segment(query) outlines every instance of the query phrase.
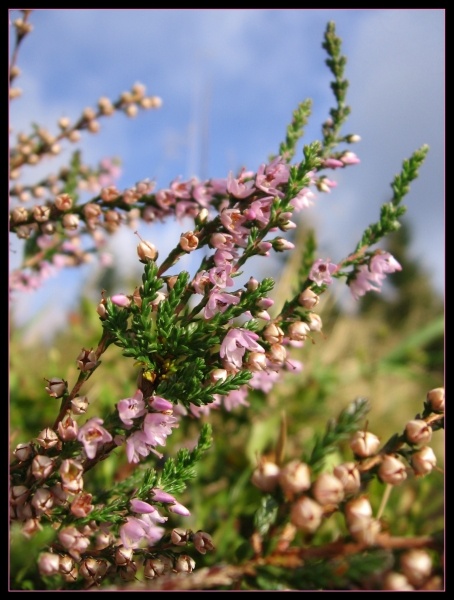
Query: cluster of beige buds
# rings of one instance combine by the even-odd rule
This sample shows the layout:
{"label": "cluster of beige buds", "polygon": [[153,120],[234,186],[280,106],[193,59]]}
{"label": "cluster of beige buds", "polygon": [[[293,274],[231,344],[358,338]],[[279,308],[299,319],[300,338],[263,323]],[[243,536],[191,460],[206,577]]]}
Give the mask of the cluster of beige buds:
{"label": "cluster of beige buds", "polygon": [[[399,485],[406,480],[410,470],[418,477],[426,475],[436,467],[436,455],[429,445],[432,435],[432,425],[444,418],[444,388],[436,388],[429,391],[426,398],[424,418],[419,416],[407,423],[402,434],[392,448],[386,443],[381,450],[380,438],[368,430],[357,431],[350,439],[350,448],[354,455],[354,460],[341,463],[333,468],[332,473],[324,472],[313,477],[310,465],[297,459],[292,460],[282,465],[262,456],[252,475],[252,483],[263,492],[272,493],[279,489],[289,504],[289,518],[294,529],[313,535],[327,517],[339,510],[343,512],[350,536],[357,542],[366,546],[375,545],[381,530],[381,520],[373,514],[373,509],[365,491],[366,482],[373,474],[382,482],[391,486]],[[414,589],[417,585],[415,573],[411,578],[406,574],[408,580],[403,589]],[[390,573],[386,585],[391,586],[399,585],[397,575]],[[417,566],[423,561],[423,551],[413,558]],[[427,581],[431,573],[426,564],[422,580]],[[412,559],[414,554],[409,553],[404,565]],[[409,465],[404,464],[403,455]]]}
{"label": "cluster of beige buds", "polygon": [[94,134],[100,130],[100,118],[113,115],[117,111],[123,112],[128,117],[135,117],[140,110],[159,109],[162,105],[162,99],[157,96],[147,96],[144,84],[137,83],[132,86],[131,90],[123,92],[115,102],[106,97],[99,98],[96,108],[86,107],[74,123],[67,117],[61,117],[58,121],[58,132],[53,134],[41,127],[36,128],[30,135],[19,132],[16,139],[16,145],[10,148],[10,179],[17,180],[20,176],[20,168],[24,165],[35,165],[46,157],[61,154],[61,141],[66,140],[72,143],[78,143],[81,138],[81,130]]}

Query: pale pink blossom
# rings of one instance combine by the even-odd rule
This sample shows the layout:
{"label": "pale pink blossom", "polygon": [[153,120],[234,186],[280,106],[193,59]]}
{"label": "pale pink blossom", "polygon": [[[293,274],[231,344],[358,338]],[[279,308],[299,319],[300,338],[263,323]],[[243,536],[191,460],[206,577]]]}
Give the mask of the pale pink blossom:
{"label": "pale pink blossom", "polygon": [[242,386],[237,390],[233,390],[228,394],[222,398],[223,404],[226,410],[230,412],[239,406],[249,406],[249,402],[247,401],[248,391],[247,386]]}
{"label": "pale pink blossom", "polygon": [[265,352],[265,350],[256,342],[259,338],[258,334],[243,328],[231,328],[228,332],[222,342],[220,350],[220,356],[236,367],[241,368],[242,364],[242,360],[246,350],[250,351]]}
{"label": "pale pink blossom", "polygon": [[142,391],[139,388],[135,393],[133,397],[120,400],[117,405],[117,409],[121,420],[126,426],[128,428],[132,427],[133,423],[133,419],[143,416],[146,412],[145,404]]}
{"label": "pale pink blossom", "polygon": [[227,192],[233,196],[237,198],[245,198],[251,195],[255,190],[254,180],[251,179],[247,181],[244,181],[244,172],[237,178],[234,177],[232,172],[230,172],[227,179]]}
{"label": "pale pink blossom", "polygon": [[172,427],[178,427],[178,419],[172,415],[161,413],[148,413],[144,419],[143,428],[146,443],[152,446],[160,445],[165,447],[167,436],[172,433]]}
{"label": "pale pink blossom", "polygon": [[402,270],[400,263],[389,253],[384,251],[378,250],[374,255],[371,260],[369,266],[371,273],[379,273],[383,275],[389,273]]}
{"label": "pale pink blossom", "polygon": [[147,442],[147,438],[144,432],[141,430],[135,432],[127,438],[126,443],[126,455],[129,463],[138,463],[141,457],[145,457],[149,455],[151,450],[150,446]]}
{"label": "pale pink blossom", "polygon": [[93,459],[96,455],[99,447],[108,442],[112,441],[112,435],[102,426],[103,420],[95,417],[90,419],[79,429],[78,440],[84,445],[84,449],[89,459]]}
{"label": "pale pink blossom", "polygon": [[319,286],[332,283],[332,279],[331,275],[337,271],[337,265],[329,261],[329,259],[325,260],[323,259],[319,259],[314,262],[309,274],[309,278],[313,281]]}
{"label": "pale pink blossom", "polygon": [[209,319],[219,312],[223,313],[231,304],[235,305],[239,303],[240,299],[238,296],[224,292],[218,291],[215,287],[210,293],[208,301],[204,309],[204,318]]}

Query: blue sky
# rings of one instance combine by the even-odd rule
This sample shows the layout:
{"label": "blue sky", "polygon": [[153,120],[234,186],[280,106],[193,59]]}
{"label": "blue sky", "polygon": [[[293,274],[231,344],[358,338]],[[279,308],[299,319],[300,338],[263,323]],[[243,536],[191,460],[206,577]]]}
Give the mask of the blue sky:
{"label": "blue sky", "polygon": [[[94,106],[101,95],[115,99],[137,81],[145,84],[148,93],[162,97],[162,109],[140,113],[134,120],[119,114],[101,121],[101,130],[96,136],[85,134],[81,145],[84,161],[93,164],[105,156],[121,156],[123,163],[120,189],[146,178],[155,179],[159,187],[166,187],[176,176],[223,177],[243,166],[254,170],[279,148],[294,109],[303,99],[312,98],[314,108],[303,140],[304,144],[320,138],[321,126],[333,104],[326,54],[321,45],[327,21],[334,21],[347,59],[346,76],[350,83],[347,101],[353,111],[343,132],[360,134],[362,141],[352,148],[361,159],[361,164],[332,174],[339,186],[329,195],[323,195],[307,216],[317,229],[320,254],[338,261],[353,249],[364,229],[378,218],[380,205],[390,198],[390,184],[405,158],[426,142],[431,149],[407,199],[408,211],[405,218],[412,228],[412,255],[421,261],[439,292],[444,292],[445,44],[445,11],[441,9],[107,9],[39,9],[30,15],[34,30],[24,41],[17,61],[22,73],[16,81],[24,95],[10,104],[10,123],[15,131],[28,131],[32,120],[56,132],[56,122],[61,115],[76,119],[85,106]],[[12,307],[22,322],[43,306],[50,310],[52,298],[64,282],[70,298],[81,284],[74,271],[48,281],[41,293],[16,295]],[[124,257],[130,244],[132,261],[138,239],[129,231],[113,241],[112,251]],[[56,171],[73,148],[65,145],[62,156],[39,167],[39,174]],[[178,238],[144,230],[146,237],[155,236],[171,248]],[[16,265],[18,254],[10,253],[11,266]],[[24,178],[35,176],[36,168],[24,173]],[[20,14],[11,11],[12,20]]]}

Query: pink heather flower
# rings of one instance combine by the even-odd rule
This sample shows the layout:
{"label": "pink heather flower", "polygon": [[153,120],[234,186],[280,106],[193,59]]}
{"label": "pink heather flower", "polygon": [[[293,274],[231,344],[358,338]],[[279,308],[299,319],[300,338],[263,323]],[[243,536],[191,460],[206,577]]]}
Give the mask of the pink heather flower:
{"label": "pink heather flower", "polygon": [[220,219],[224,227],[232,234],[234,239],[236,243],[243,238],[249,234],[249,228],[242,226],[247,220],[245,216],[241,212],[239,209],[234,208],[232,209],[223,209],[220,215]]}
{"label": "pink heather flower", "polygon": [[145,514],[154,513],[156,510],[153,506],[148,503],[136,498],[130,501],[131,508],[133,512],[141,514]]}
{"label": "pink heather flower", "polygon": [[341,162],[345,165],[350,165],[360,163],[360,159],[358,158],[356,154],[350,151],[347,151],[343,153],[343,154],[340,158]]}
{"label": "pink heather flower", "polygon": [[246,351],[266,352],[264,350],[257,342],[259,338],[258,334],[242,328],[234,328],[229,330],[221,344],[220,352],[220,356],[236,367],[241,368],[242,364],[242,360]]}
{"label": "pink heather flower", "polygon": [[158,488],[153,488],[151,491],[152,498],[154,502],[172,503],[176,502],[176,500],[173,495],[170,494]]}
{"label": "pink heather flower", "polygon": [[238,252],[235,250],[230,251],[226,250],[218,249],[213,256],[214,264],[215,262],[216,267],[224,266],[224,265],[238,256]]}
{"label": "pink heather flower", "polygon": [[247,386],[242,386],[237,390],[233,390],[227,395],[222,397],[223,404],[226,410],[230,412],[235,408],[239,406],[249,406],[249,402],[247,401],[248,391]]}
{"label": "pink heather flower", "polygon": [[198,418],[209,415],[213,408],[217,408],[220,404],[220,398],[219,401],[212,402],[208,405],[197,406],[191,403],[190,402],[189,408],[190,412],[194,417]]}
{"label": "pink heather flower", "polygon": [[234,178],[233,174],[234,173],[230,172],[227,179],[227,192],[233,196],[237,198],[245,198],[251,195],[255,191],[255,187],[253,179],[244,182],[244,172],[238,178]]}
{"label": "pink heather flower", "polygon": [[253,373],[253,377],[248,381],[248,385],[254,389],[260,390],[267,394],[271,390],[280,377],[280,372],[272,370],[267,371],[263,370],[264,371],[258,371]]}
{"label": "pink heather flower", "polygon": [[247,207],[243,213],[247,220],[254,220],[258,221],[261,225],[265,226],[269,223],[271,210],[271,206],[274,198],[272,196],[268,196],[254,201]]}
{"label": "pink heather flower", "polygon": [[328,158],[323,161],[321,166],[324,168],[329,168],[333,169],[340,168],[344,166],[344,163],[340,160],[333,158]]}
{"label": "pink heather flower", "polygon": [[178,427],[178,419],[172,415],[161,413],[148,413],[144,419],[143,428],[146,443],[152,446],[160,445],[165,447],[167,436],[172,433],[172,427]]}
{"label": "pink heather flower", "polygon": [[331,275],[337,271],[337,265],[328,261],[328,260],[319,259],[314,262],[309,274],[309,279],[313,280],[319,287],[323,284],[332,284],[332,279]]}
{"label": "pink heather flower", "polygon": [[228,263],[226,264],[211,268],[208,272],[209,279],[211,283],[219,288],[223,288],[233,286],[234,282],[231,276],[232,269],[232,265]]}
{"label": "pink heather flower", "polygon": [[223,313],[228,307],[233,304],[235,305],[239,303],[240,299],[238,296],[224,292],[220,292],[214,289],[210,293],[208,301],[204,309],[204,318],[209,319],[219,312]]}
{"label": "pink heather flower", "polygon": [[89,459],[93,459],[95,457],[99,447],[103,445],[104,443],[112,441],[112,436],[106,429],[102,427],[103,420],[95,417],[88,420],[79,430],[77,438],[84,446],[85,453]]}
{"label": "pink heather flower", "polygon": [[350,280],[348,283],[351,292],[354,298],[357,299],[365,294],[369,291],[374,291],[381,292],[381,285],[383,277],[380,273],[372,273],[369,269],[368,265],[362,265],[356,270],[354,279]]}
{"label": "pink heather flower", "polygon": [[180,515],[181,516],[190,516],[191,514],[189,510],[183,505],[177,502],[173,502],[175,503],[170,504],[168,508],[169,512]]}
{"label": "pink heather flower", "polygon": [[384,251],[378,250],[374,255],[370,261],[369,268],[372,273],[377,273],[382,274],[391,273],[402,270],[400,263],[389,253]]}
{"label": "pink heather flower", "polygon": [[[148,546],[152,546],[161,539],[165,532],[165,529],[156,525],[154,521],[151,519],[149,514],[142,514],[141,518],[133,517],[128,517],[125,524],[120,527],[120,536],[123,546],[128,549],[131,548],[138,548],[141,544],[141,542],[146,542]],[[160,523],[168,519],[165,517],[161,517]]]}
{"label": "pink heather flower", "polygon": [[146,412],[145,404],[142,391],[139,388],[135,393],[133,397],[120,400],[117,405],[117,409],[121,420],[129,429],[133,424],[133,419],[143,416]]}
{"label": "pink heather flower", "polygon": [[154,411],[163,413],[172,414],[174,406],[171,402],[161,397],[153,396],[149,401],[149,405]]}
{"label": "pink heather flower", "polygon": [[382,283],[385,278],[387,273],[392,273],[396,271],[400,271],[402,267],[392,255],[385,251],[378,250],[371,259],[369,265],[362,265],[356,269],[355,278],[349,282],[350,289],[355,299],[357,299],[369,291],[375,291],[380,292]]}
{"label": "pink heather flower", "polygon": [[147,443],[147,439],[145,433],[141,430],[135,432],[127,438],[126,443],[126,452],[127,458],[129,463],[137,463],[140,461],[140,457],[145,457],[149,455],[151,449]]}
{"label": "pink heather flower", "polygon": [[151,492],[153,501],[166,503],[171,505],[168,509],[169,511],[182,516],[190,516],[190,511],[185,507],[176,501],[176,499],[170,494],[162,490],[155,488],[151,490]]}
{"label": "pink heather flower", "polygon": [[131,303],[131,299],[127,296],[123,294],[116,294],[111,297],[111,299],[112,303],[120,307],[129,307]]}
{"label": "pink heather flower", "polygon": [[289,166],[284,162],[282,157],[278,156],[268,165],[262,164],[259,168],[257,172],[255,184],[257,188],[274,196],[278,196],[283,197],[283,192],[278,190],[277,186],[287,182],[289,178]]}
{"label": "pink heather flower", "polygon": [[195,276],[192,282],[192,285],[197,294],[203,295],[205,292],[205,287],[209,282],[209,275],[207,271],[199,271]]}
{"label": "pink heather flower", "polygon": [[224,250],[232,252],[234,251],[234,239],[230,234],[218,232],[211,235],[210,240],[210,245],[214,248],[220,250]]}

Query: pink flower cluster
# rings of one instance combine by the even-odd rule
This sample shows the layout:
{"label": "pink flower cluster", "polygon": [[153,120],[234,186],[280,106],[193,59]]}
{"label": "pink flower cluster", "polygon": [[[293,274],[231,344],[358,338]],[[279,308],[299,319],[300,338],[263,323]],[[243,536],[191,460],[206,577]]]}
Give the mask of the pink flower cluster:
{"label": "pink flower cluster", "polygon": [[143,392],[138,388],[133,397],[120,400],[117,405],[118,414],[126,429],[132,429],[135,420],[145,416],[141,423],[140,429],[135,430],[126,440],[126,452],[129,463],[138,463],[142,457],[147,457],[152,451],[159,456],[162,455],[154,449],[157,445],[165,446],[167,436],[171,434],[173,427],[178,427],[178,420],[173,414],[173,404],[166,399],[156,396],[150,398],[147,406],[143,398]]}
{"label": "pink flower cluster", "polygon": [[356,300],[369,291],[375,291],[380,292],[382,284],[388,273],[392,273],[403,269],[396,259],[389,253],[378,249],[368,264],[364,264],[358,267],[355,272],[355,277],[349,282],[350,290]]}

